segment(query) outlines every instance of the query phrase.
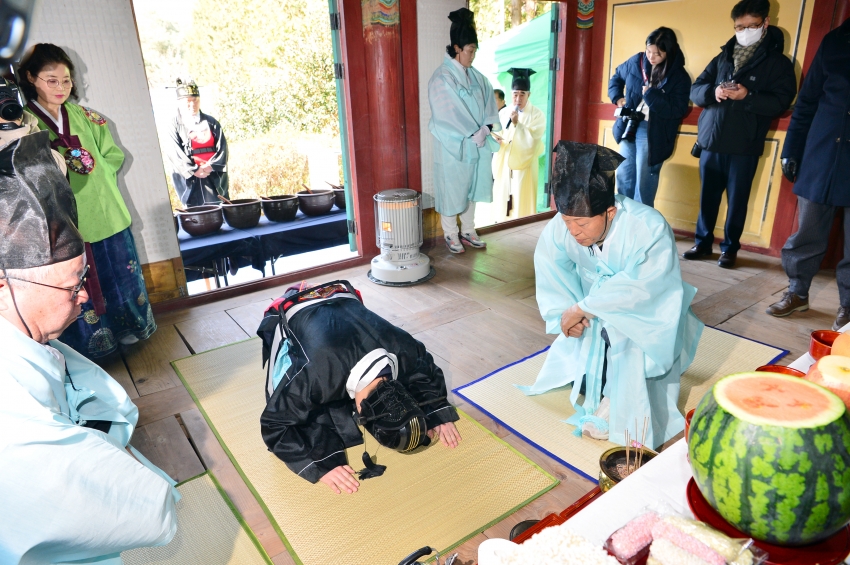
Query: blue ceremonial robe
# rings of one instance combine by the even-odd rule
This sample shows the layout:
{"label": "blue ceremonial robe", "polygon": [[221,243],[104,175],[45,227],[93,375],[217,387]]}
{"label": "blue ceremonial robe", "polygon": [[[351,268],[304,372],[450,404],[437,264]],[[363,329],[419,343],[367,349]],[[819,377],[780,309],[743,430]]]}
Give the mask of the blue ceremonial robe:
{"label": "blue ceremonial robe", "polygon": [[[121,386],[99,367],[60,341],[49,341],[49,347],[36,343],[0,316],[0,430],[0,561],[3,565],[85,563],[121,565],[120,552],[140,546],[163,545],[173,539],[177,526],[174,505],[179,497],[172,480],[133,449],[134,457],[125,451],[138,419],[138,410]],[[112,421],[108,434],[83,425],[88,421]]]}
{"label": "blue ceremonial robe", "polygon": [[[640,439],[644,420],[651,418],[645,444],[654,448],[684,429],[684,419],[677,407],[681,375],[693,360],[703,327],[689,307],[697,289],[682,281],[677,250],[672,230],[658,211],[619,195],[616,199],[617,212],[602,249],[582,247],[570,234],[559,214],[550,221],[539,238],[535,253],[536,297],[548,333],[558,334],[534,386],[520,388],[527,394],[538,394],[573,383],[572,401],[577,413],[568,423],[578,424],[579,418],[596,410],[601,392],[610,399],[609,436],[612,442],[625,444],[624,430],[629,429],[632,437]],[[569,338],[561,332],[560,322],[562,313],[575,304],[596,317],[580,338]],[[601,333],[604,327],[609,339],[605,391],[600,391],[605,348]],[[585,375],[587,398],[581,403],[578,391]]]}
{"label": "blue ceremonial robe", "polygon": [[471,136],[485,125],[492,125],[495,132],[501,129],[492,86],[487,78],[474,68],[468,68],[466,73],[450,56],[445,55],[443,63],[432,76],[428,85],[429,102],[431,111],[429,126],[433,143],[433,175],[435,208],[438,213],[449,216],[465,212],[469,202],[492,202],[493,180],[491,165],[493,153],[499,150],[498,143],[488,135],[484,147],[477,147]]}

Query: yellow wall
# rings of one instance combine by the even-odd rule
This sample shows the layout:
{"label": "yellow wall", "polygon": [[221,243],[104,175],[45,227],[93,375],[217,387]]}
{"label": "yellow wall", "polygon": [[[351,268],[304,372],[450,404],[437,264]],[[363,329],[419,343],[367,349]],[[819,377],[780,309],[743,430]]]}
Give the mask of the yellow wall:
{"label": "yellow wall", "polygon": [[[607,84],[616,66],[643,49],[645,40],[651,31],[660,26],[670,27],[675,31],[685,56],[686,68],[692,79],[696,78],[734,33],[729,15],[735,0],[648,0],[641,2],[630,0],[608,0],[606,39],[601,92],[593,94],[595,101],[608,103]],[[698,161],[689,154],[696,137],[696,126],[681,126],[675,152],[662,168],[656,208],[663,213],[673,228],[694,231],[699,207],[699,180]],[[771,131],[768,135],[749,201],[749,211],[742,242],[760,247],[769,247],[781,177],[779,158],[785,132]],[[794,60],[799,80],[814,3],[810,0],[771,0],[770,23],[782,29],[785,37],[785,54]],[[613,121],[603,121],[599,128],[599,143],[617,149],[611,131]],[[724,196],[715,234],[722,239],[726,208]]]}

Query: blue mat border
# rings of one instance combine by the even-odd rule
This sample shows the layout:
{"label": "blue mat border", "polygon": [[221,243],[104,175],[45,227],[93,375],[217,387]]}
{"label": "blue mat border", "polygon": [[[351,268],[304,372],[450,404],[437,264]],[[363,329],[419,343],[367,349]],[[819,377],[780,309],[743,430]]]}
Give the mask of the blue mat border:
{"label": "blue mat border", "polygon": [[[547,346],[543,349],[523,358],[497,369],[471,382],[452,389],[453,393],[459,396],[467,402],[518,437],[539,451],[545,454],[574,472],[598,485],[598,477],[592,477],[554,454],[530,439],[460,392],[462,390],[513,366],[533,358],[549,350],[551,346]],[[791,352],[772,345],[711,326],[706,326],[719,331],[769,347],[780,350],[780,354],[773,358],[768,364],[773,364]]]}

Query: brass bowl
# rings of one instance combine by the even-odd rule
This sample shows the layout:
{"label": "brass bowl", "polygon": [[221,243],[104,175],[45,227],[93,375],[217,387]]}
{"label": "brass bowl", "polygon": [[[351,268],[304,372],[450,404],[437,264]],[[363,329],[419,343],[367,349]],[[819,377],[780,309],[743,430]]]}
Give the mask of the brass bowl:
{"label": "brass bowl", "polygon": [[[624,478],[619,475],[617,471],[617,466],[621,465],[625,466],[626,460],[626,449],[623,445],[609,449],[600,456],[600,478],[599,482],[600,490],[605,492],[617,484]],[[654,458],[658,454],[651,450],[644,448],[629,448],[630,453],[629,462],[634,461],[633,457],[637,455],[639,450],[643,452],[642,459],[642,465]]]}

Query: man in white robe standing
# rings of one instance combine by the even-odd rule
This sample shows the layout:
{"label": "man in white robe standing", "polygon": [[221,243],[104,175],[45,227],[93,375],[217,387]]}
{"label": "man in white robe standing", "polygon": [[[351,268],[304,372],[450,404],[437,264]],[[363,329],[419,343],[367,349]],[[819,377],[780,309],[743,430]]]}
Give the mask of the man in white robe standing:
{"label": "man in white robe standing", "polygon": [[53,160],[46,131],[22,137],[0,148],[0,256],[0,452],[0,561],[3,565],[85,563],[121,565],[120,552],[137,547],[167,544],[176,533],[175,501],[179,498],[173,481],[129,445],[139,412],[120,385],[95,364],[55,339],[75,320],[88,297],[84,286],[87,270],[82,237],[76,227],[76,204],[71,188]]}
{"label": "man in white robe standing", "polygon": [[[473,14],[469,9],[461,8],[448,15],[452,23],[450,34],[451,45],[447,46],[443,63],[433,74],[428,85],[429,104],[431,111],[429,126],[433,143],[433,173],[435,209],[439,213],[447,247],[453,253],[464,253],[464,244],[480,249],[487,246],[477,235],[474,224],[476,202],[492,202],[493,178],[491,168],[492,156],[499,146],[490,136],[490,132],[499,129],[498,118],[492,84],[472,66],[478,46]],[[458,214],[462,225],[458,229]]]}
{"label": "man in white robe standing", "polygon": [[500,122],[503,128],[502,133],[492,135],[500,143],[500,148],[493,160],[493,174],[494,178],[492,222],[496,223],[528,216],[537,213],[536,199],[538,184],[538,159],[543,152],[543,137],[546,131],[546,118],[544,112],[529,102],[530,90],[530,75],[535,74],[535,70],[523,68],[512,68],[507,71],[513,76],[512,85],[512,104],[501,109],[499,113]]}
{"label": "man in white robe standing", "polygon": [[534,385],[520,388],[527,394],[538,394],[573,383],[571,401],[577,413],[566,422],[577,426],[573,434],[625,444],[625,430],[634,438],[641,438],[644,419],[649,419],[645,444],[654,449],[684,429],[684,418],[677,408],[681,376],[692,361],[704,326],[689,308],[697,290],[682,280],[674,234],[662,215],[655,209],[614,193],[614,171],[624,158],[610,149],[596,145],[562,141],[557,146],[553,185],[558,215],[549,222],[539,238],[535,254],[536,298],[548,333],[558,334]]}

